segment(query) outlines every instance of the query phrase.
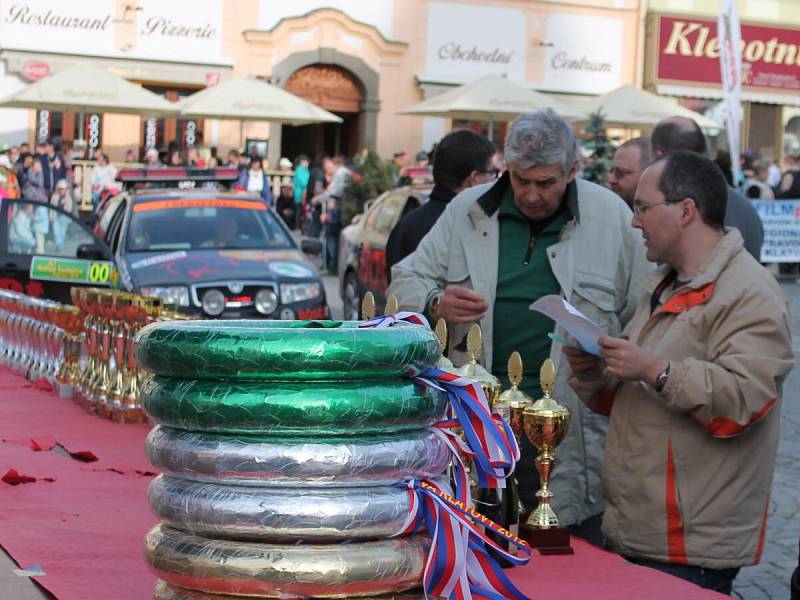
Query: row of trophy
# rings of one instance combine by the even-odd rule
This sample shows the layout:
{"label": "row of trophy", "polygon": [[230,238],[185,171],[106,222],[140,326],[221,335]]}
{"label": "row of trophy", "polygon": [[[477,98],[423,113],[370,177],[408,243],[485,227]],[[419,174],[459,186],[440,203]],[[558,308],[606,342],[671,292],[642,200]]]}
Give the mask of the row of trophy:
{"label": "row of trophy", "polygon": [[[495,510],[486,517],[499,516],[500,520],[510,519],[514,522],[499,522],[511,532],[519,531],[519,536],[544,554],[572,554],[569,531],[561,525],[551,505],[553,494],[550,488],[550,478],[555,462],[554,451],[568,431],[570,416],[569,410],[552,397],[556,381],[555,364],[548,358],[541,367],[539,383],[544,396],[536,401],[519,389],[523,376],[523,366],[520,354],[513,351],[508,362],[508,375],[512,387],[503,392],[501,382],[479,363],[482,350],[482,336],[479,324],[473,325],[468,332],[467,346],[471,360],[458,369],[444,354],[447,347],[447,328],[444,320],[440,318],[435,327],[442,351],[438,367],[475,380],[482,388],[489,404],[490,411],[498,414],[508,422],[518,441],[526,437],[539,452],[534,461],[540,480],[540,486],[536,494],[538,505],[521,524],[516,521],[524,512],[523,507],[514,506],[504,511]],[[480,502],[487,508],[494,502],[499,508],[503,498],[493,496],[487,499],[484,490],[475,490],[476,511],[482,512]],[[508,481],[506,489],[499,492],[511,495],[505,502],[519,503],[515,481]],[[369,292],[364,301],[364,319],[374,318],[374,299]],[[391,296],[387,299],[385,315],[397,313],[397,297]]]}
{"label": "row of trophy", "polygon": [[3,288],[0,292],[0,361],[7,366],[24,374],[32,380],[43,378],[55,382],[59,377],[63,377],[77,369],[76,346],[73,342],[74,336],[80,333],[80,315],[77,308],[48,300],[38,299]]}

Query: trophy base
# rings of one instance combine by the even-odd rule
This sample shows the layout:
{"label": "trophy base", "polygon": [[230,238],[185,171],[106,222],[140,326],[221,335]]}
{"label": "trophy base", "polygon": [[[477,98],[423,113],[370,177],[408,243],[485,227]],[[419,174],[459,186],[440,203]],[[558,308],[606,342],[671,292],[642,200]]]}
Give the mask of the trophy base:
{"label": "trophy base", "polygon": [[537,548],[542,555],[558,555],[573,554],[574,552],[570,544],[570,531],[564,527],[557,527],[541,528],[529,526],[523,520],[519,527],[519,537],[527,542],[533,548]]}
{"label": "trophy base", "polygon": [[110,419],[117,423],[147,423],[148,419],[147,416],[141,408],[119,407],[113,406],[110,410]]}

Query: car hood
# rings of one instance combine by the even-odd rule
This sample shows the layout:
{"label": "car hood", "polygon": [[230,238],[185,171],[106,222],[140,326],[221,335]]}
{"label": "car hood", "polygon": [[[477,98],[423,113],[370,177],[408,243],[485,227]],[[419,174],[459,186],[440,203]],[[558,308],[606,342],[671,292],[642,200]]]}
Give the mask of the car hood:
{"label": "car hood", "polygon": [[210,281],[251,280],[286,281],[319,280],[319,275],[311,262],[299,250],[286,249],[282,250],[209,250],[142,252],[133,253],[126,256],[127,267],[135,287],[182,284],[190,285]]}

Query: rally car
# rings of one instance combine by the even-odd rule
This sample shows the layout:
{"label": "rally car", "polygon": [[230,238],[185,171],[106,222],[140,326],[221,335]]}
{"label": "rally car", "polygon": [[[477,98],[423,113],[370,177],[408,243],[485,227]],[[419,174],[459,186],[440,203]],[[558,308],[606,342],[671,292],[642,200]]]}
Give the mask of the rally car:
{"label": "rally car", "polygon": [[[238,318],[321,319],[329,316],[323,284],[317,271],[281,220],[257,194],[219,189],[218,181],[236,178],[236,169],[206,171],[187,169],[174,175],[175,180],[193,183],[200,186],[166,187],[166,173],[152,169],[121,171],[118,177],[130,189],[107,199],[99,209],[94,234],[111,249],[119,274],[121,288],[160,298],[166,303],[177,306],[180,311],[205,317]],[[319,242],[307,241],[303,247],[308,253],[319,252]],[[160,187],[146,187],[155,181]]]}

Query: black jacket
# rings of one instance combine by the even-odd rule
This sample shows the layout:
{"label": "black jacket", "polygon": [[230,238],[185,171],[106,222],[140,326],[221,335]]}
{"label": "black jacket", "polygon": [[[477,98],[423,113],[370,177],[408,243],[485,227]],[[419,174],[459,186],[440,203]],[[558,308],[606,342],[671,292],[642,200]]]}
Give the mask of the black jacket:
{"label": "black jacket", "polygon": [[386,244],[386,267],[387,281],[391,282],[391,267],[413,252],[444,211],[450,201],[456,194],[450,190],[437,185],[432,190],[428,202],[406,213],[396,224],[390,234]]}
{"label": "black jacket", "polygon": [[724,223],[725,227],[734,227],[738,228],[744,240],[745,249],[760,263],[764,232],[761,220],[751,201],[740,192],[728,185],[728,192],[726,213]]}

